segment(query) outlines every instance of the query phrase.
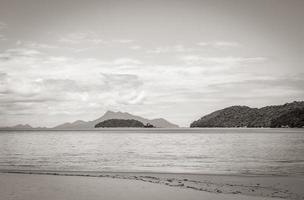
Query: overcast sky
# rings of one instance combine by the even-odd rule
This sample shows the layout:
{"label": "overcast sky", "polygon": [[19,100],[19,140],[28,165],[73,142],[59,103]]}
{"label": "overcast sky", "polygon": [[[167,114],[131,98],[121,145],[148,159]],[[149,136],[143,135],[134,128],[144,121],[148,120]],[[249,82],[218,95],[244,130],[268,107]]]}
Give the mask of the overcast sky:
{"label": "overcast sky", "polygon": [[0,0],[0,126],[29,123],[34,126],[53,126],[64,122],[78,120],[94,120],[108,110],[127,112],[149,118],[163,117],[182,126],[189,126],[190,122],[217,109],[233,105],[247,105],[253,107],[284,103],[304,99],[304,68],[303,64],[304,48],[304,30],[303,26],[304,12],[304,0],[186,0],[182,1],[158,0],[145,1],[113,0],[82,0]]}

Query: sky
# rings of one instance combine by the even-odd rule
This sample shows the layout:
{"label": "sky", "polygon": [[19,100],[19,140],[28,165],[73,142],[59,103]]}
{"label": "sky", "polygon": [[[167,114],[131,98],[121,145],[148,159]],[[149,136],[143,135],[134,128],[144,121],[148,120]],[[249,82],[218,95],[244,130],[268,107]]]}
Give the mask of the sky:
{"label": "sky", "polygon": [[127,112],[147,118],[164,118],[181,126],[188,126],[193,121],[213,111],[234,105],[246,105],[253,108],[304,100],[304,68],[303,64],[304,48],[304,1],[300,0],[152,0],[95,0],[0,0],[0,126],[10,126],[18,124],[26,124],[51,127],[63,123],[78,120],[93,120],[103,115],[107,110]]}

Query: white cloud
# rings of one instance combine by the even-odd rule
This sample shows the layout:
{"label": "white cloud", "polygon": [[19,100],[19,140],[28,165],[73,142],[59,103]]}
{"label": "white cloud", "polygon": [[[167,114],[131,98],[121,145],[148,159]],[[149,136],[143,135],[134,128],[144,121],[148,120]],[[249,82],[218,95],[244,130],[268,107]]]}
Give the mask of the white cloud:
{"label": "white cloud", "polygon": [[114,43],[121,44],[130,44],[134,43],[134,40],[128,39],[121,39],[105,40],[101,35],[96,32],[90,31],[87,31],[83,32],[78,32],[66,34],[60,37],[59,42],[61,42],[69,44],[92,44],[96,45],[103,44],[116,44]]}
{"label": "white cloud", "polygon": [[114,40],[114,42],[121,43],[130,44],[128,43],[133,43],[134,41],[135,40],[125,39],[116,39],[118,40]]}
{"label": "white cloud", "polygon": [[25,41],[19,40],[15,43],[19,46],[24,47],[22,48],[35,49],[51,49],[58,48],[57,46],[49,44],[44,43],[40,43],[31,41]]}
{"label": "white cloud", "polygon": [[60,114],[73,115],[86,112],[96,112],[96,109],[105,110],[109,107],[114,106],[133,105],[135,106],[143,103],[145,99],[143,88],[143,82],[138,75],[127,71],[120,66],[128,65],[135,67],[143,62],[139,60],[125,57],[106,61],[94,58],[74,58],[62,56],[49,56],[37,50],[20,48],[18,49],[9,49],[0,54],[0,112],[6,115],[10,114],[19,115],[29,113],[40,115],[47,112],[51,115],[58,115]]}
{"label": "white cloud", "polygon": [[197,45],[202,46],[206,46],[210,45],[210,43],[204,42],[201,42],[197,43]]}
{"label": "white cloud", "polygon": [[40,51],[32,49],[21,48],[18,48],[14,49],[9,49],[2,53],[0,53],[0,60],[13,60],[21,58],[36,58],[38,56],[42,55],[42,53]]}
{"label": "white cloud", "polygon": [[142,64],[142,62],[136,59],[128,58],[117,58],[119,59],[115,59],[112,63],[115,65],[129,65],[129,64],[133,65],[137,65]]}
{"label": "white cloud", "polygon": [[228,41],[218,41],[214,42],[201,42],[197,43],[198,46],[207,47],[220,48],[237,47],[241,46],[238,42]]}
{"label": "white cloud", "polygon": [[58,40],[61,42],[71,44],[77,44],[86,43],[98,45],[98,44],[102,44],[106,43],[97,33],[90,31],[86,31],[88,32],[80,32],[67,34],[63,36]]}
{"label": "white cloud", "polygon": [[161,54],[159,53],[170,53],[174,52],[172,53],[185,52],[190,52],[194,50],[190,48],[186,48],[185,46],[181,45],[177,45],[173,46],[169,46],[157,47],[151,50],[146,51],[149,53]]}
{"label": "white cloud", "polygon": [[236,42],[232,42],[222,41],[217,41],[219,42],[215,42],[214,45],[214,46],[219,47],[236,47],[240,46],[240,44]]}
{"label": "white cloud", "polygon": [[130,93],[128,93],[124,92],[119,94],[118,101],[120,103],[126,105],[139,105],[144,103],[145,99],[145,92],[143,91],[134,91]]}
{"label": "white cloud", "polygon": [[136,45],[128,47],[133,50],[138,50],[142,48],[142,47],[138,45]]}
{"label": "white cloud", "polygon": [[187,64],[192,65],[204,64],[208,65],[213,64],[234,65],[242,63],[255,62],[262,62],[268,60],[264,57],[207,57],[196,55],[185,55],[187,56],[182,56],[181,59],[183,61]]}

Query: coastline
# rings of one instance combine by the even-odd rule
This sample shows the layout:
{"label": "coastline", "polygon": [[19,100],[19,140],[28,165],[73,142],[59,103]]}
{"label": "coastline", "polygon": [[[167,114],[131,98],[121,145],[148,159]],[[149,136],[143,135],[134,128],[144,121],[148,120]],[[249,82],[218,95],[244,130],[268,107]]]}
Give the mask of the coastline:
{"label": "coastline", "polygon": [[[225,198],[222,199],[246,199],[247,197],[250,199],[288,199],[297,200],[304,199],[304,191],[301,189],[304,184],[304,177],[278,176],[261,176],[229,175],[188,174],[184,173],[165,173],[143,172],[94,172],[60,171],[25,170],[24,170],[0,170],[0,179],[6,183],[5,179],[12,178],[16,180],[11,182],[13,188],[23,177],[35,179],[43,177],[49,179],[50,176],[55,185],[58,180],[58,184],[60,184],[60,180],[82,179],[81,180],[94,178],[102,182],[110,179],[119,184],[122,182],[127,185],[134,184],[140,187],[145,186],[155,188],[161,187],[169,193],[173,187],[174,191],[189,192],[193,195],[193,199],[202,195],[217,195],[211,199],[217,198],[221,199],[224,194]],[[118,192],[122,189],[116,188]],[[169,191],[166,190],[170,187]],[[19,190],[14,192],[19,192]]]}
{"label": "coastline", "polygon": [[141,130],[143,133],[148,132],[152,132],[156,130],[161,133],[163,132],[166,133],[173,131],[186,131],[192,133],[199,133],[211,131],[213,134],[213,131],[220,130],[235,131],[250,130],[263,131],[268,130],[270,131],[275,130],[280,131],[277,133],[284,132],[287,130],[292,130],[297,133],[304,133],[304,129],[302,126],[301,128],[295,127],[291,128],[291,127],[287,128],[259,127],[190,127],[168,128],[157,128],[159,127],[151,128],[139,128],[129,127],[121,128],[123,127],[111,128],[101,128],[79,129],[64,129],[46,128],[42,129],[38,128],[28,129],[12,129],[10,128],[8,129],[0,127],[0,132],[28,132],[32,131],[43,132],[43,131],[50,132],[55,132],[59,131],[72,132],[70,131],[77,132],[85,131],[92,132],[125,132],[137,130],[135,131]]}

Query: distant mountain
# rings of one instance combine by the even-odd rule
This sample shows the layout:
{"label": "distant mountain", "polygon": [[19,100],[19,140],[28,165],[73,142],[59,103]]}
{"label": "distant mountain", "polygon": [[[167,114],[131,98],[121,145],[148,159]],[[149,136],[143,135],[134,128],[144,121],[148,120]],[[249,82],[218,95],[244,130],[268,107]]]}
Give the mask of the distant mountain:
{"label": "distant mountain", "polygon": [[171,123],[164,119],[160,118],[150,120],[142,117],[133,115],[126,112],[119,112],[107,111],[103,116],[95,120],[91,121],[83,121],[79,120],[72,123],[65,123],[57,126],[52,129],[90,129],[95,127],[95,125],[106,120],[113,119],[133,119],[139,121],[144,124],[151,124],[155,127],[162,128],[178,128],[178,125]]}
{"label": "distant mountain", "polygon": [[286,127],[284,126],[293,127],[303,127],[303,123],[304,119],[303,115],[304,103],[303,101],[299,102],[286,103],[285,105],[268,106],[261,108],[251,108],[247,106],[233,106],[219,110],[205,116],[198,120],[191,123],[189,127]]}
{"label": "distant mountain", "polygon": [[86,129],[93,128],[90,123],[85,121],[79,120],[76,121],[71,123],[68,122],[54,127],[51,129]]}
{"label": "distant mountain", "polygon": [[95,125],[95,128],[106,127],[115,127],[113,128],[122,127],[135,127],[142,128],[146,126],[141,122],[137,120],[131,119],[110,119],[108,120],[102,121]]}
{"label": "distant mountain", "polygon": [[34,127],[31,127],[31,126],[27,124],[23,125],[24,124],[19,124],[17,125],[12,127],[12,128],[17,129],[31,129]]}
{"label": "distant mountain", "polygon": [[24,125],[20,124],[15,126],[7,127],[0,127],[0,130],[44,130],[48,129],[53,130],[51,129],[62,130],[75,130],[92,129],[100,122],[111,119],[133,119],[139,121],[144,124],[144,125],[149,124],[153,125],[154,127],[163,128],[178,128],[178,125],[171,123],[163,118],[151,119],[142,118],[142,117],[130,114],[126,112],[119,112],[107,111],[104,115],[99,118],[95,120],[90,121],[86,121],[78,120],[74,122],[61,124],[52,128],[40,127],[33,127],[27,124]]}
{"label": "distant mountain", "polygon": [[33,127],[27,124],[22,125],[24,124],[19,124],[10,128],[15,129],[24,129],[22,130],[27,129],[32,129]]}
{"label": "distant mountain", "polygon": [[0,130],[32,130],[36,129],[34,130],[39,129],[39,130],[42,129],[47,129],[44,127],[35,127],[35,128],[27,124],[17,124],[19,125],[8,127],[0,127]]}

